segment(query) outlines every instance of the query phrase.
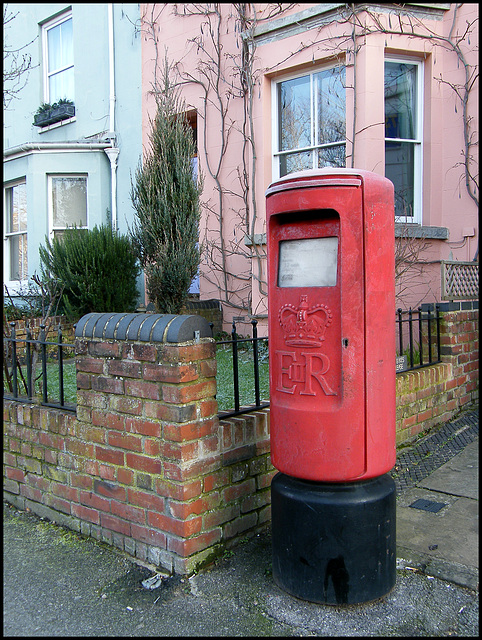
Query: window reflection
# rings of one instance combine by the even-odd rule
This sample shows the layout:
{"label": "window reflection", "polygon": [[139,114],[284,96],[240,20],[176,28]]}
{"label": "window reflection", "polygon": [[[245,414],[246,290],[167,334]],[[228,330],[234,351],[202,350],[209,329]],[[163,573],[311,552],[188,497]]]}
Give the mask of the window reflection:
{"label": "window reflection", "polygon": [[56,235],[60,236],[59,231],[71,226],[83,227],[87,227],[87,178],[83,177],[63,176],[51,177],[52,217],[52,221],[53,229]]}
{"label": "window reflection", "polygon": [[317,128],[318,136],[317,143],[321,144],[339,141],[344,141],[346,136],[345,101],[345,70],[336,68],[321,72],[315,75],[317,94],[316,98],[318,103],[318,123]]}
{"label": "window reflection", "polygon": [[282,150],[294,149],[306,147],[311,145],[311,122],[310,107],[311,101],[310,76],[293,79],[279,84],[279,149]]}
{"label": "window reflection", "polygon": [[[345,157],[346,118],[345,111],[345,67],[336,67],[278,83],[278,159],[280,177],[295,171],[329,166],[345,167]],[[342,142],[342,144],[332,145],[336,142]]]}
{"label": "window reflection", "polygon": [[24,280],[28,278],[27,232],[27,202],[26,183],[21,183],[16,185],[6,188],[5,193],[7,232],[10,268],[10,280]]}
{"label": "window reflection", "polygon": [[413,220],[415,214],[414,210],[415,154],[415,145],[418,144],[417,137],[417,75],[418,69],[417,65],[399,62],[385,62],[385,175],[393,182],[395,190],[395,216]]}

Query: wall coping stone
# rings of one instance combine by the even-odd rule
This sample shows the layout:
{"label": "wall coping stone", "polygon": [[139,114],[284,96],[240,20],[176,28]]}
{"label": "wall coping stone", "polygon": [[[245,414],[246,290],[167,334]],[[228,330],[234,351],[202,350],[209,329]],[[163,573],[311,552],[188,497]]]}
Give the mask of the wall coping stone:
{"label": "wall coping stone", "polygon": [[95,338],[113,340],[129,340],[145,342],[176,343],[182,343],[203,338],[212,338],[212,329],[205,318],[195,315],[183,315],[140,313],[89,313],[82,317],[76,325],[75,338]]}
{"label": "wall coping stone", "polygon": [[[479,309],[479,300],[473,300],[471,301],[466,301],[456,302],[452,301],[446,302],[441,302],[437,303],[440,312],[451,312],[465,310],[471,311],[471,310],[475,311]],[[423,303],[421,306],[422,311],[435,311],[435,303]]]}

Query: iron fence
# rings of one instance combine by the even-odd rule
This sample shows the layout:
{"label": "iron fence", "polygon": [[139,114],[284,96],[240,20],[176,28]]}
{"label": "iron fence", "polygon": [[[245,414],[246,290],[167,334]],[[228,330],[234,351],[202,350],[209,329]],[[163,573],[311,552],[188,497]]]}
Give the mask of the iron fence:
{"label": "iron fence", "polygon": [[423,310],[421,306],[416,310],[409,309],[408,311],[397,310],[397,317],[396,321],[398,333],[398,357],[406,357],[406,365],[400,368],[397,373],[429,366],[441,362],[440,325],[440,314],[439,305],[435,305],[434,311],[429,308]]}
{"label": "iron fence", "polygon": [[[60,408],[70,411],[75,411],[75,404],[65,402],[64,377],[65,349],[73,349],[75,345],[63,343],[61,326],[58,327],[57,341],[46,340],[46,325],[40,325],[40,334],[38,339],[33,338],[27,322],[26,337],[16,337],[15,322],[10,322],[10,336],[4,336],[4,397],[25,402],[39,402],[35,387],[35,371],[33,371],[33,353],[35,349],[39,355],[40,365],[40,405]],[[216,341],[217,346],[228,346],[232,355],[233,410],[221,410],[218,415],[222,419],[270,407],[269,402],[261,398],[260,369],[260,345],[262,345],[263,355],[267,355],[268,337],[257,337],[257,320],[252,320],[252,337],[245,337],[238,335],[235,321],[232,325],[231,339]],[[398,332],[397,341],[397,353],[404,358],[404,365],[397,372],[409,371],[441,362],[440,327],[440,316],[439,305],[435,305],[435,309],[397,310],[396,324]],[[254,384],[254,403],[242,404],[240,396],[240,353],[252,350],[252,373]],[[47,378],[52,375],[52,367],[58,368],[58,394],[56,399],[52,399],[52,385]],[[18,393],[21,385],[26,393]],[[246,372],[246,363],[243,363],[243,371]],[[51,363],[47,364],[50,356]]]}
{"label": "iron fence", "polygon": [[[419,308],[415,310],[402,311],[402,309],[397,310],[396,324],[397,330],[397,347],[398,355],[404,358],[404,364],[397,373],[423,368],[441,362],[440,323],[441,319],[439,305],[435,305],[435,310]],[[220,418],[226,418],[268,407],[270,402],[260,400],[260,385],[258,351],[258,344],[262,341],[268,347],[268,337],[257,338],[257,321],[252,320],[253,333],[252,338],[242,338],[237,335],[235,322],[232,323],[231,340],[217,341],[217,345],[230,345],[232,350],[234,401],[234,411],[222,411],[218,414]],[[239,347],[244,343],[253,343],[253,370],[255,390],[255,404],[240,407],[239,374]]]}
{"label": "iron fence", "polygon": [[[38,339],[33,338],[28,322],[26,324],[26,332],[25,337],[16,337],[15,322],[10,322],[10,335],[4,335],[4,398],[31,403],[39,403],[44,406],[59,408],[69,411],[75,412],[77,405],[66,402],[64,384],[64,366],[65,360],[64,349],[74,349],[74,344],[63,343],[62,329],[59,323],[57,334],[57,341],[49,341],[45,323],[40,325],[40,331]],[[58,376],[58,394],[54,393],[54,383],[52,379]],[[38,359],[40,363],[40,375],[36,374]],[[24,393],[19,392],[22,386]],[[39,387],[39,396],[36,388]]]}
{"label": "iron fence", "polygon": [[[260,343],[264,345],[267,352],[268,341],[268,337],[258,337],[257,332],[257,321],[252,319],[252,338],[237,335],[235,320],[232,323],[231,340],[217,341],[216,345],[230,345],[232,352],[232,366],[233,380],[234,402],[234,409],[227,411],[220,411],[218,415],[221,419],[231,417],[269,407],[269,403],[261,399],[260,388],[260,374],[259,349]],[[239,355],[240,349],[245,345],[252,348],[254,391],[254,395],[255,403],[241,406],[240,399],[240,385],[239,380],[240,376]]]}

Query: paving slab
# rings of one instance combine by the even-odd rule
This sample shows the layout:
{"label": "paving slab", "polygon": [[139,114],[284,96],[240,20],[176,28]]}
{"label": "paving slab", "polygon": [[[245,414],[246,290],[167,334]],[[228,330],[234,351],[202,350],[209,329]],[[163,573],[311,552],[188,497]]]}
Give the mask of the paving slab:
{"label": "paving slab", "polygon": [[[407,491],[397,503],[397,548],[401,547],[410,549],[417,552],[426,553],[433,557],[453,561],[468,566],[478,567],[478,502],[474,500],[430,491],[423,488],[416,488]],[[414,508],[410,506],[419,499],[434,503],[442,503],[446,505],[439,512],[435,513]]]}
{"label": "paving slab", "polygon": [[[408,566],[416,567],[429,574],[472,588],[478,588],[479,574],[478,475],[478,439],[467,446],[463,450],[418,483],[416,487],[401,492],[397,499],[397,555],[406,562]],[[424,508],[413,508],[421,501]],[[438,511],[431,511],[440,507]]]}
{"label": "paving slab", "polygon": [[478,440],[470,444],[460,453],[455,456],[449,461],[433,472],[424,480],[419,483],[419,486],[437,492],[470,498],[478,501],[479,475],[478,471],[479,457],[479,445]]}

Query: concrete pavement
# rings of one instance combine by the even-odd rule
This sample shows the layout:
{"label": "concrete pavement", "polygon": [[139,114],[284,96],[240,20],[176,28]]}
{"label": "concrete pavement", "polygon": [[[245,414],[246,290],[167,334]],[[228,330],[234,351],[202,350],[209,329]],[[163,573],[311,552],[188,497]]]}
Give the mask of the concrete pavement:
{"label": "concrete pavement", "polygon": [[393,476],[397,485],[397,584],[391,592],[377,601],[360,605],[330,606],[305,602],[283,592],[273,583],[271,572],[271,532],[250,538],[218,559],[214,564],[190,578],[173,577],[163,579],[160,587],[149,592],[140,583],[154,574],[153,568],[140,566],[111,548],[64,529],[4,503],[4,636],[11,636],[245,636],[446,636],[478,636],[478,413],[473,409],[421,439],[413,446],[399,450]]}

